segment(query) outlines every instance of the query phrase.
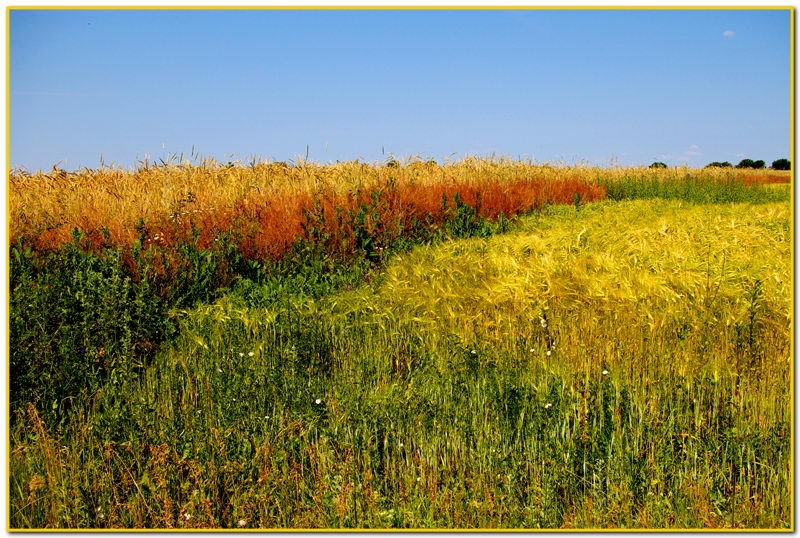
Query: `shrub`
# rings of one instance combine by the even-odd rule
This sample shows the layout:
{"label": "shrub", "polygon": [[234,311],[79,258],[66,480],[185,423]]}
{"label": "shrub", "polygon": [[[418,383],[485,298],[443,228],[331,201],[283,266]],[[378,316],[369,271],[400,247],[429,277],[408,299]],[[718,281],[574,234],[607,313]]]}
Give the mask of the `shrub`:
{"label": "shrub", "polygon": [[60,251],[38,255],[22,244],[11,247],[10,342],[10,397],[12,409],[32,402],[41,410],[48,422],[62,419],[76,397],[96,391],[108,380],[115,382],[135,373],[152,355],[155,343],[171,333],[169,320],[165,319],[166,302],[148,280],[134,281],[124,269],[119,251],[111,249],[99,254],[84,250],[80,244],[82,236],[76,232],[74,241]]}
{"label": "shrub", "polygon": [[668,168],[668,167],[665,163],[661,162],[653,162],[649,167],[649,168],[654,169],[659,169]]}
{"label": "shrub", "polygon": [[243,270],[237,251],[224,241],[218,241],[216,250],[200,250],[192,242],[184,241],[171,248],[152,245],[144,250],[138,240],[132,249],[107,246],[94,249],[93,235],[74,230],[72,241],[62,248],[37,253],[21,241],[10,248],[10,400],[12,409],[22,409],[28,403],[34,404],[49,424],[62,420],[76,398],[93,393],[108,383],[119,383],[141,371],[154,355],[158,345],[175,333],[176,327],[167,314],[171,309],[189,306],[201,301],[210,301]]}

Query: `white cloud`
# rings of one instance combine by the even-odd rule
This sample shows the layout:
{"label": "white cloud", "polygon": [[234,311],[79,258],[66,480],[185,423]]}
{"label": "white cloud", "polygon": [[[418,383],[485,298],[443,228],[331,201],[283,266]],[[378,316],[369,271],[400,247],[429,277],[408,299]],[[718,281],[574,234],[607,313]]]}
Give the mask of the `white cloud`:
{"label": "white cloud", "polygon": [[724,37],[729,38],[733,37],[735,34],[735,32],[731,30],[725,30],[722,34]]}
{"label": "white cloud", "polygon": [[683,158],[688,159],[692,157],[696,157],[702,155],[702,152],[699,151],[700,147],[696,144],[691,144],[688,149],[683,152],[682,155]]}

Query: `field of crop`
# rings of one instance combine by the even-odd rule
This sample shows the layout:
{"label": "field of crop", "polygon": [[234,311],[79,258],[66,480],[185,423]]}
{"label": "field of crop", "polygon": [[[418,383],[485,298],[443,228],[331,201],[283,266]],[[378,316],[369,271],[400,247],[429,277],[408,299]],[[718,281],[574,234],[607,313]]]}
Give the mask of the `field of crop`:
{"label": "field of crop", "polygon": [[14,529],[73,528],[275,529],[403,528],[408,529],[793,529],[793,237],[790,172],[725,169],[610,169],[542,166],[510,161],[469,159],[458,163],[317,164],[185,165],[10,176],[10,296],[9,526]]}

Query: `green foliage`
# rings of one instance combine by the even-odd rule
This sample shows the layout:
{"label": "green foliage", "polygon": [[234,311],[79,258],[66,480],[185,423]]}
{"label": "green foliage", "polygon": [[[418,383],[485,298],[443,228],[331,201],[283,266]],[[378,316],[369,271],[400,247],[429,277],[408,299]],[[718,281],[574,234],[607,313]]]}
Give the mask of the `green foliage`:
{"label": "green foliage", "polygon": [[459,194],[455,193],[453,200],[453,206],[449,208],[447,198],[443,195],[442,205],[449,215],[449,218],[445,221],[444,228],[446,236],[453,238],[486,237],[496,233],[502,233],[508,230],[509,222],[502,213],[495,223],[478,215],[477,208],[471,206],[463,202]]}
{"label": "green foliage", "polygon": [[736,168],[744,168],[759,169],[763,169],[766,163],[762,160],[753,161],[752,159],[744,159],[739,162],[736,166]]}
{"label": "green foliage", "polygon": [[654,169],[664,169],[669,167],[665,164],[667,163],[659,162],[653,162],[649,167],[649,168]]}
{"label": "green foliage", "polygon": [[761,343],[763,339],[763,327],[760,319],[761,315],[763,290],[763,282],[759,279],[755,279],[745,298],[747,302],[747,319],[743,322],[737,322],[734,326],[737,363],[739,370],[755,368],[760,363],[763,357],[763,351]]}
{"label": "green foliage", "polygon": [[[766,429],[734,411],[740,388],[732,379],[689,378],[678,375],[647,376],[646,384],[624,372],[593,369],[582,376],[562,375],[542,368],[512,368],[514,357],[474,343],[453,341],[447,348],[418,340],[410,326],[373,329],[361,324],[334,325],[330,316],[309,305],[287,304],[283,309],[242,312],[234,298],[186,314],[179,339],[158,357],[139,380],[129,379],[116,391],[101,394],[61,440],[66,449],[48,452],[47,432],[34,437],[15,427],[15,443],[32,448],[12,454],[12,491],[23,491],[39,475],[49,482],[37,494],[52,498],[67,485],[66,480],[37,474],[36,459],[77,472],[69,463],[81,453],[99,454],[94,467],[80,466],[88,491],[55,516],[19,494],[12,496],[11,527],[63,526],[66,520],[79,527],[217,527],[298,528],[515,528],[604,527],[692,528],[725,525],[784,528],[790,505],[782,501],[772,514],[746,508],[755,494],[759,500],[787,491],[791,438],[788,423]],[[392,364],[385,359],[395,348],[418,362],[403,378],[392,374]],[[33,433],[35,417],[24,420]]]}
{"label": "green foliage", "polygon": [[180,243],[174,251],[165,252],[160,246],[142,250],[139,241],[128,254],[119,248],[103,248],[95,252],[86,245],[84,234],[76,230],[71,243],[61,250],[36,254],[24,244],[12,245],[10,252],[10,312],[11,408],[17,410],[32,402],[42,413],[49,424],[62,420],[75,399],[92,394],[108,383],[115,385],[123,378],[137,375],[153,356],[159,344],[174,334],[175,327],[166,316],[169,310],[213,299],[231,277],[230,272],[240,260],[235,249],[224,240],[220,240],[218,250],[200,250],[191,242]]}
{"label": "green foliage", "polygon": [[118,251],[109,250],[101,256],[83,250],[80,245],[81,235],[76,233],[73,241],[63,251],[37,255],[22,244],[11,247],[10,346],[11,409],[32,402],[42,409],[49,421],[62,419],[75,399],[98,390],[107,379],[116,384],[141,369],[153,351],[151,343],[171,333],[171,327],[164,320],[164,300],[156,294],[148,281],[133,282],[123,268]]}
{"label": "green foliage", "polygon": [[775,170],[791,170],[791,163],[788,159],[782,158],[772,162],[771,168]]}
{"label": "green foliage", "polygon": [[725,168],[734,166],[729,162],[727,161],[721,162],[715,161],[706,165],[707,169],[709,167],[714,167]]}
{"label": "green foliage", "polygon": [[631,176],[605,183],[608,200],[643,199],[653,198],[674,199],[700,204],[719,203],[768,203],[790,199],[790,189],[773,189],[759,184],[747,185],[733,177],[716,181],[700,180],[690,175],[676,179],[666,179]]}

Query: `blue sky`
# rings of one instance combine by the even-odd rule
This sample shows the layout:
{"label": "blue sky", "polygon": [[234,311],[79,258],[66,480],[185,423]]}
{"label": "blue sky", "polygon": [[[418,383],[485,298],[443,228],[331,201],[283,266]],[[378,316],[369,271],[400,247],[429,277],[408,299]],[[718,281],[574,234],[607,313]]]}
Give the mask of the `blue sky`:
{"label": "blue sky", "polygon": [[34,171],[58,165],[69,170],[113,164],[131,169],[138,161],[194,152],[221,160],[295,160],[305,157],[320,163],[342,160],[383,161],[391,156],[458,160],[467,155],[493,155],[565,164],[636,165],[659,161],[700,167],[712,161],[773,160],[790,156],[790,12],[786,10],[555,10],[533,9],[491,10],[19,10],[10,10],[10,165]]}

